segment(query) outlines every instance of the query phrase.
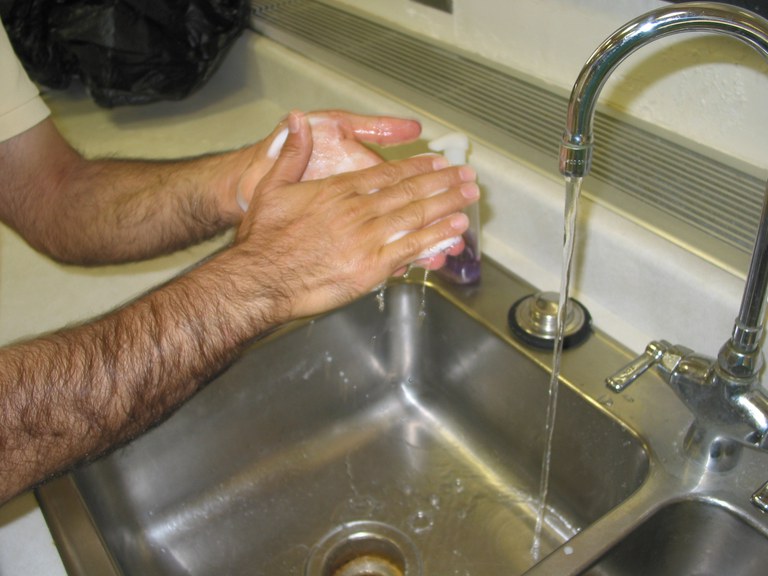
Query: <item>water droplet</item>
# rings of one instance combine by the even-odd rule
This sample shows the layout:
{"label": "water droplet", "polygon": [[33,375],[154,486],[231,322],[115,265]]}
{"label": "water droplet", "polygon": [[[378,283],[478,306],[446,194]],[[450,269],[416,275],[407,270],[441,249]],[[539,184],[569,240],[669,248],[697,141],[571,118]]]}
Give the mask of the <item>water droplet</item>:
{"label": "water droplet", "polygon": [[356,515],[363,516],[369,516],[375,512],[381,505],[378,500],[370,496],[356,495],[348,499],[348,506]]}
{"label": "water droplet", "polygon": [[428,531],[433,527],[434,523],[433,514],[429,511],[419,510],[409,518],[408,524],[416,534]]}
{"label": "water droplet", "polygon": [[604,395],[599,398],[598,397],[598,402],[602,405],[606,407],[611,407],[614,405],[614,401],[611,397],[607,395]]}
{"label": "water droplet", "polygon": [[436,494],[432,494],[430,498],[430,502],[433,508],[438,509],[440,508],[440,497]]}
{"label": "water droplet", "polygon": [[426,317],[426,293],[429,271],[425,269],[424,272],[424,276],[421,293],[421,299],[418,314],[418,318],[422,319]]}
{"label": "water droplet", "polygon": [[376,295],[376,300],[378,305],[378,309],[381,313],[385,311],[385,295],[386,285],[382,284],[379,288]]}
{"label": "water droplet", "polygon": [[458,494],[463,492],[464,490],[464,486],[462,481],[461,478],[456,478],[454,484],[455,488],[455,492]]}

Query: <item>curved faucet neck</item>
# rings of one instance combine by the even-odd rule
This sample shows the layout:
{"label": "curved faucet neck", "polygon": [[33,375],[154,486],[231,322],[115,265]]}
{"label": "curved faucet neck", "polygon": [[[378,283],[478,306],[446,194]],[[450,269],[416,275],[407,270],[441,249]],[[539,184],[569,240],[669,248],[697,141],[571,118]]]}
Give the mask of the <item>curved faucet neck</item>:
{"label": "curved faucet neck", "polygon": [[[565,130],[560,150],[560,171],[567,178],[584,178],[591,168],[593,140],[593,123],[597,99],[607,79],[623,60],[638,49],[653,41],[673,34],[685,32],[711,32],[732,36],[752,47],[768,58],[768,21],[746,10],[718,3],[702,2],[688,2],[658,9],[636,18],[617,31],[600,45],[584,66],[574,86],[569,103]],[[768,281],[768,195],[767,191],[741,306],[731,337],[722,348],[718,357],[718,372],[728,387],[739,390],[752,385],[756,381],[761,362],[760,351]]]}
{"label": "curved faucet neck", "polygon": [[704,32],[719,33],[735,37],[749,45],[768,57],[768,29],[764,19],[748,11],[731,6],[708,2],[690,2],[657,9],[634,19],[618,30],[600,45],[583,67],[572,90],[560,154],[560,172],[567,177],[585,177],[591,167],[593,136],[593,121],[597,100],[606,81],[621,62],[638,49],[653,41],[673,34],[685,32]]}

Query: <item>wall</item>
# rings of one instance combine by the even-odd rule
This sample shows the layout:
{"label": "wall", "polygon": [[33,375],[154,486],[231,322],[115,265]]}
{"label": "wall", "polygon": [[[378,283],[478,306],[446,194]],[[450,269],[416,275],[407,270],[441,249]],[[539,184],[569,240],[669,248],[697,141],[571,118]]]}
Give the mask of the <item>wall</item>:
{"label": "wall", "polygon": [[[768,140],[762,133],[768,126],[768,65],[757,53],[732,38],[697,34],[660,40],[633,55],[620,67],[603,92],[601,102],[679,134],[696,142],[759,167],[768,166]],[[408,0],[337,0],[343,4],[371,13],[404,27],[510,66],[569,90],[582,65],[602,40],[628,20],[651,9],[669,4],[656,0],[473,0],[454,0],[454,14],[450,15]]]}
{"label": "wall", "polygon": [[[582,205],[583,224],[579,230],[574,293],[591,311],[596,325],[639,353],[651,339],[663,338],[689,346],[702,353],[714,355],[730,333],[743,288],[744,280],[607,209],[585,200]],[[732,38],[707,35],[684,35],[661,40],[631,56],[619,69],[604,90],[600,101],[694,141],[763,168],[768,142],[761,133],[768,125],[768,108],[763,105],[768,95],[768,67],[759,56]],[[657,0],[456,0],[452,16],[407,0],[335,0],[359,10],[522,71],[569,91],[585,60],[608,35],[635,16],[667,4]],[[562,229],[562,184],[484,154],[475,145],[471,160],[482,174],[484,215],[483,228],[484,252],[542,289],[556,290],[559,285],[561,235],[551,233]],[[578,35],[568,32],[578,22]]]}

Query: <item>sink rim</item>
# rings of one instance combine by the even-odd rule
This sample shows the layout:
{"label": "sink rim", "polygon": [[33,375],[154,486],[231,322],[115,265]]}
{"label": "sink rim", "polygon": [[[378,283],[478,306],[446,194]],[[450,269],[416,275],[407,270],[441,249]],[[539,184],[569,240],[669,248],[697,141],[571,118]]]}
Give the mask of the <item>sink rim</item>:
{"label": "sink rim", "polygon": [[[565,555],[556,551],[525,574],[576,574],[660,508],[676,499],[685,498],[696,492],[696,482],[683,482],[678,470],[682,456],[668,438],[682,438],[692,419],[686,410],[681,410],[673,393],[654,375],[644,376],[645,382],[637,382],[632,396],[609,397],[600,377],[596,378],[592,367],[596,361],[610,368],[623,365],[635,354],[596,329],[592,337],[580,348],[566,352],[563,360],[561,382],[576,394],[616,422],[640,444],[648,461],[647,477],[635,492],[604,516],[575,536],[572,543],[576,553]],[[105,549],[93,520],[84,505],[71,476],[66,475],[38,488],[37,497],[68,571],[77,575],[82,566],[99,566],[99,574],[117,576],[121,573]],[[511,338],[506,325],[507,309],[516,299],[536,290],[486,258],[483,262],[483,280],[479,287],[452,286],[432,276],[427,284],[462,312],[468,315],[548,373],[552,353],[527,347]],[[316,320],[305,319],[282,327],[259,339],[260,343],[279,338]],[[598,542],[591,536],[605,531],[608,526],[616,537]],[[74,520],[74,529],[62,521],[61,514]],[[654,411],[640,409],[650,401],[654,401]],[[394,283],[422,284],[411,278]],[[724,488],[716,485],[704,487],[711,490]],[[758,462],[765,462],[760,454]]]}

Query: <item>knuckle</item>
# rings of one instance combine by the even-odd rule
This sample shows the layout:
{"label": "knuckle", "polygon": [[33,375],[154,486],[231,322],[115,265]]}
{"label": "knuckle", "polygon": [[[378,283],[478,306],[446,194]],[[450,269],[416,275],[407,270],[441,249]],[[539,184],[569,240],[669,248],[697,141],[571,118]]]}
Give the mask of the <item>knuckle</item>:
{"label": "knuckle", "polygon": [[322,192],[322,196],[327,197],[337,197],[346,194],[349,190],[349,184],[346,178],[341,176],[325,179],[320,181],[320,184]]}
{"label": "knuckle", "polygon": [[339,220],[349,222],[356,222],[364,219],[367,212],[364,202],[353,200],[345,203],[340,215]]}
{"label": "knuckle", "polygon": [[402,168],[398,164],[390,162],[379,164],[378,168],[381,179],[387,182],[396,183],[402,180],[403,176]]}
{"label": "knuckle", "polygon": [[389,223],[392,228],[400,230],[405,229],[414,229],[423,227],[426,223],[426,213],[423,205],[419,203],[415,203],[410,205],[406,211],[400,211],[390,214],[389,219]]}
{"label": "knuckle", "polygon": [[401,252],[401,257],[405,259],[411,260],[428,248],[423,239],[418,234],[411,234],[406,237]]}
{"label": "knuckle", "polygon": [[399,189],[403,197],[409,200],[413,200],[419,198],[420,196],[421,187],[419,185],[414,179],[405,179],[400,182]]}
{"label": "knuckle", "polygon": [[386,221],[387,229],[395,233],[406,231],[412,227],[411,223],[410,223],[408,218],[404,217],[403,213],[390,213],[387,217]]}

